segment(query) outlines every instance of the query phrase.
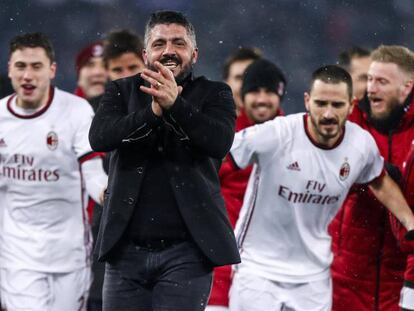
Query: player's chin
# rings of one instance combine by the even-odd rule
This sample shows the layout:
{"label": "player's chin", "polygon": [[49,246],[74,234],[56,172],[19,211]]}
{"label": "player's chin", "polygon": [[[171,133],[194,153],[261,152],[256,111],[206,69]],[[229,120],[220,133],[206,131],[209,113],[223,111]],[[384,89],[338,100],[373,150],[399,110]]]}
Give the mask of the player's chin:
{"label": "player's chin", "polygon": [[185,77],[185,72],[186,74],[185,70],[182,69],[181,66],[178,65],[177,67],[173,68],[169,68],[169,69],[173,74],[174,78],[179,79],[181,79]]}
{"label": "player's chin", "polygon": [[254,123],[261,124],[259,123],[263,123],[269,120],[270,120],[270,115],[252,115],[251,119],[252,118],[254,122]]}
{"label": "player's chin", "polygon": [[331,132],[326,132],[325,134],[325,138],[331,139],[336,138],[340,137],[339,136],[339,132],[337,131],[329,131]]}
{"label": "player's chin", "polygon": [[338,126],[332,127],[334,126],[325,126],[321,128],[320,131],[326,139],[327,138],[333,138],[337,136],[338,136],[339,131]]}

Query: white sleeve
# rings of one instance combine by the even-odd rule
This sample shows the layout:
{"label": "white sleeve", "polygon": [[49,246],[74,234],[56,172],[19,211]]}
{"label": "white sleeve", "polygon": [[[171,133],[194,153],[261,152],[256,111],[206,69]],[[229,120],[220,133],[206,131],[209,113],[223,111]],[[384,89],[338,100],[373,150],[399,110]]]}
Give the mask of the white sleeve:
{"label": "white sleeve", "polygon": [[381,175],[384,168],[384,160],[380,153],[376,144],[373,138],[369,133],[364,131],[365,141],[365,165],[363,169],[357,179],[355,183],[361,184],[365,184],[370,182]]}
{"label": "white sleeve", "polygon": [[96,157],[83,162],[81,165],[82,174],[84,179],[85,185],[86,190],[90,197],[96,202],[100,202],[100,196],[102,192],[106,189],[107,183],[107,176],[103,169],[103,165],[101,157]]}
{"label": "white sleeve", "polygon": [[93,152],[90,145],[88,137],[89,131],[94,114],[90,105],[86,100],[82,100],[81,104],[76,102],[77,106],[73,108],[76,109],[76,116],[77,116],[75,125],[76,127],[73,144],[74,151],[81,165],[82,174],[84,179],[86,190],[89,195],[95,202],[99,202],[100,195],[107,185],[107,177],[103,169],[103,163],[99,153]]}
{"label": "white sleeve", "polygon": [[276,119],[257,125],[245,129],[237,133],[236,133],[234,141],[230,151],[230,154],[238,168],[244,168],[253,163],[258,163],[260,155],[269,151],[275,152],[279,144],[278,143],[280,135],[280,119],[284,119],[281,117],[277,117]]}
{"label": "white sleeve", "polygon": [[73,146],[75,152],[78,158],[79,159],[92,152],[88,137],[90,128],[94,114],[92,109],[90,105],[87,101],[83,101],[85,102],[77,105],[76,110],[77,108],[76,114],[77,118],[76,119],[76,128],[74,137]]}
{"label": "white sleeve", "polygon": [[3,184],[3,187],[0,182],[0,234],[2,234],[3,222],[3,214],[6,207],[6,188]]}

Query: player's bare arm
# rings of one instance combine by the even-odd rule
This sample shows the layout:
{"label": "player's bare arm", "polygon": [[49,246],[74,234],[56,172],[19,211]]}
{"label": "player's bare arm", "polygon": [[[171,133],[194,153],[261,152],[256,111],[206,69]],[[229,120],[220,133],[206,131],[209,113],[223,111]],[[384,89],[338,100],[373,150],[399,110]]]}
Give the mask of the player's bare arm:
{"label": "player's bare arm", "polygon": [[369,184],[369,188],[380,202],[403,224],[405,228],[409,231],[414,229],[414,216],[401,191],[397,184],[396,184],[388,174],[376,179]]}

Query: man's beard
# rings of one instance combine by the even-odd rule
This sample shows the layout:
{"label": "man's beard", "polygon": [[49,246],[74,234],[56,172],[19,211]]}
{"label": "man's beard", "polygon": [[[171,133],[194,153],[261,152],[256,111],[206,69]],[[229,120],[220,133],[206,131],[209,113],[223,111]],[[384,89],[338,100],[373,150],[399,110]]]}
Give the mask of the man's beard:
{"label": "man's beard", "polygon": [[405,112],[405,105],[399,104],[397,99],[395,97],[391,102],[391,107],[392,107],[387,116],[383,117],[377,117],[373,115],[370,105],[368,105],[368,120],[373,126],[377,130],[382,133],[388,133],[392,130],[396,128],[399,124]]}
{"label": "man's beard", "polygon": [[[338,135],[343,127],[344,127],[345,121],[341,124],[340,123],[340,122],[334,119],[323,119],[318,121],[316,118],[315,119],[309,110],[308,113],[311,122],[315,130],[318,134],[321,137],[325,140],[327,140],[337,137],[335,136],[340,136]],[[323,132],[323,131],[320,127],[320,125],[327,125],[325,124],[330,124],[337,125],[337,130],[333,132]]]}
{"label": "man's beard", "polygon": [[[182,65],[182,61],[177,57],[172,55],[170,56],[165,56],[160,59],[159,62],[164,65],[170,61],[174,61],[177,65],[181,65],[182,67],[181,71],[175,78],[177,85],[182,85],[187,78],[191,73],[193,70],[193,59],[191,59],[189,63],[183,66]],[[152,70],[155,71],[159,71],[155,68],[154,64],[148,64],[147,67]]]}
{"label": "man's beard", "polygon": [[193,65],[191,61],[190,63],[184,66],[178,76],[176,77],[175,78],[177,85],[183,85],[186,80],[190,74],[191,74],[193,70]]}

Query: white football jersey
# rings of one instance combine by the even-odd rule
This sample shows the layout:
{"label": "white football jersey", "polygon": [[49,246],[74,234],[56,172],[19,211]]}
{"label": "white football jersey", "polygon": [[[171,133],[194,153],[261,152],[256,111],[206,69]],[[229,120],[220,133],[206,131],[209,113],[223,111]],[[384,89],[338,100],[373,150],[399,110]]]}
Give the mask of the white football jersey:
{"label": "white football jersey", "polygon": [[368,183],[383,173],[383,160],[372,137],[357,125],[348,121],[346,122],[344,134],[333,148],[327,149],[312,140],[306,129],[307,115],[301,113],[274,119],[263,124],[254,126],[237,133],[230,154],[238,167],[243,168],[254,162],[255,165],[248,184],[240,217],[236,226],[236,234],[243,262],[236,268],[276,281],[297,283],[314,281],[329,277],[329,269],[333,256],[331,252],[331,239],[326,228],[341,206],[351,186],[355,183]]}
{"label": "white football jersey", "polygon": [[88,132],[94,113],[86,100],[55,88],[51,88],[49,102],[40,110],[31,114],[17,107],[15,94],[0,100],[0,184],[5,185],[5,198],[0,199],[4,203],[3,230],[1,236],[0,267],[5,268],[9,267],[47,272],[69,272],[88,265],[91,245],[90,233],[85,211],[83,185],[80,168],[82,161],[91,158],[93,154],[88,139]]}

